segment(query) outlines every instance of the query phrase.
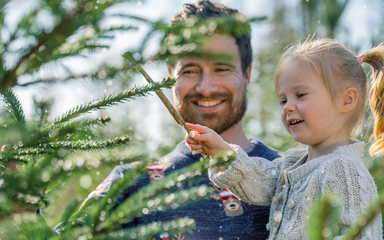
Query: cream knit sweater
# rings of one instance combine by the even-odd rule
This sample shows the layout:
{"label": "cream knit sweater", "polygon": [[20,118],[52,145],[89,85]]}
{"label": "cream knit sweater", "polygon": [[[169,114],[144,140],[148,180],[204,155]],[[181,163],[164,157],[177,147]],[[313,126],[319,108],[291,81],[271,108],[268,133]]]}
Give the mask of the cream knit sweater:
{"label": "cream knit sweater", "polygon": [[[315,200],[322,194],[335,194],[338,198],[342,207],[341,216],[344,226],[350,225],[378,195],[374,181],[361,159],[365,143],[357,141],[352,144],[339,147],[332,153],[304,163],[307,156],[307,149],[292,149],[286,152],[285,157],[270,161],[257,157],[249,157],[238,145],[230,145],[236,153],[236,159],[227,170],[218,173],[216,169],[209,169],[210,180],[222,188],[227,188],[242,200],[253,204],[271,206],[269,222],[267,228],[270,232],[269,239],[310,239],[307,235],[308,212],[312,209]],[[382,217],[379,213],[373,222],[362,234],[360,239],[368,239],[377,240],[382,239]],[[342,239],[341,235],[334,239]],[[346,230],[342,229],[340,235]]]}

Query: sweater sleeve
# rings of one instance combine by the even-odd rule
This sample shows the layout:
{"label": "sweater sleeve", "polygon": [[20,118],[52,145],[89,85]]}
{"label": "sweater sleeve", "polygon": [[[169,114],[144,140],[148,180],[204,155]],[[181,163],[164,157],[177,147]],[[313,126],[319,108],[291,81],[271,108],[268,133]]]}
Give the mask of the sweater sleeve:
{"label": "sweater sleeve", "polygon": [[212,182],[222,188],[226,188],[229,190],[242,200],[249,203],[259,205],[270,206],[273,197],[275,192],[276,184],[282,171],[281,169],[283,158],[279,158],[272,161],[258,157],[249,157],[239,146],[230,144],[231,148],[236,152],[236,158],[227,170],[220,172],[215,168],[209,168],[209,177]]}
{"label": "sweater sleeve", "polygon": [[[332,163],[325,172],[322,185],[323,193],[334,195],[338,199],[341,206],[341,219],[343,224],[343,228],[340,232],[340,236],[335,236],[335,239],[343,239],[342,235],[348,226],[355,223],[359,217],[378,196],[377,189],[372,177],[364,165],[361,159],[344,156],[343,157],[332,162]],[[382,239],[382,220],[381,213],[379,213],[371,224],[367,226],[358,239],[371,240]]]}

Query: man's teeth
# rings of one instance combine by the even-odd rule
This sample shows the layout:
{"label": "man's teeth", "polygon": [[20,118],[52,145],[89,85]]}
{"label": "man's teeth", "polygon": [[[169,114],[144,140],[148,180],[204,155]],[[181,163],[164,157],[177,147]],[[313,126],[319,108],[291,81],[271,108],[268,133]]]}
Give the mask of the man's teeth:
{"label": "man's teeth", "polygon": [[301,120],[293,120],[292,122],[291,120],[291,125],[293,125],[297,123],[303,121]]}
{"label": "man's teeth", "polygon": [[215,100],[217,101],[199,101],[195,102],[197,103],[197,105],[204,107],[208,107],[217,105],[222,102],[219,100]]}

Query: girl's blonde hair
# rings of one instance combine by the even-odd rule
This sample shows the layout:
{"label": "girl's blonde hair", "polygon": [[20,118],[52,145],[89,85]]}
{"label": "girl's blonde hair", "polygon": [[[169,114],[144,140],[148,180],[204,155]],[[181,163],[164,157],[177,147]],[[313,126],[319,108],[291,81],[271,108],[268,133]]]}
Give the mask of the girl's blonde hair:
{"label": "girl's blonde hair", "polygon": [[339,93],[343,91],[346,87],[352,86],[356,88],[358,92],[358,99],[355,111],[349,122],[349,136],[357,133],[364,119],[364,111],[368,90],[368,84],[367,77],[361,65],[360,61],[370,64],[373,72],[372,77],[372,89],[370,95],[370,105],[375,119],[374,132],[373,134],[375,142],[370,149],[370,155],[384,151],[384,121],[382,117],[384,113],[384,78],[383,74],[384,70],[384,47],[381,45],[365,52],[359,56],[356,56],[342,44],[330,39],[315,39],[309,38],[303,42],[297,43],[289,47],[280,60],[275,73],[275,88],[277,91],[277,84],[282,73],[288,68],[298,64],[305,66],[311,71],[320,76],[334,101],[339,97]]}

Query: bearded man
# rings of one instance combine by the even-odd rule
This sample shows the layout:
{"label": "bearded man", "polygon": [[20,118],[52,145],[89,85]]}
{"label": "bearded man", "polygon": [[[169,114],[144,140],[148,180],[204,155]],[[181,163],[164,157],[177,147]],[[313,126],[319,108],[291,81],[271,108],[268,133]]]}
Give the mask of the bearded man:
{"label": "bearded man", "polygon": [[[259,156],[271,160],[279,157],[278,152],[266,146],[259,141],[247,138],[242,127],[242,119],[247,108],[246,89],[250,82],[252,55],[252,50],[250,42],[250,33],[237,37],[233,35],[223,35],[215,32],[201,48],[205,53],[223,53],[234,57],[218,61],[201,57],[180,57],[167,66],[170,74],[177,79],[177,84],[173,89],[174,106],[186,122],[201,124],[215,130],[227,142],[239,145],[251,156]],[[269,216],[269,207],[251,205],[240,200],[226,189],[220,189],[210,183],[208,177],[205,173],[198,180],[197,186],[210,184],[214,187],[216,193],[204,200],[192,205],[154,214],[145,215],[122,227],[133,227],[159,221],[169,221],[182,217],[189,217],[195,219],[196,225],[192,233],[178,234],[177,238],[170,236],[165,232],[156,239],[212,240],[223,239],[265,239],[269,236],[266,227]],[[173,151],[162,158],[156,163],[147,167],[148,177],[139,180],[136,186],[126,190],[117,205],[123,203],[125,199],[141,188],[175,171],[199,161],[202,155],[194,155],[182,142],[177,145]],[[237,10],[206,0],[191,4],[185,4],[181,12],[177,13],[172,20],[171,24],[184,20],[191,16],[195,16],[206,19],[239,14]],[[97,196],[104,196],[114,181],[118,180],[121,175],[134,168],[134,164],[118,165],[98,188],[89,195],[88,199]]]}

